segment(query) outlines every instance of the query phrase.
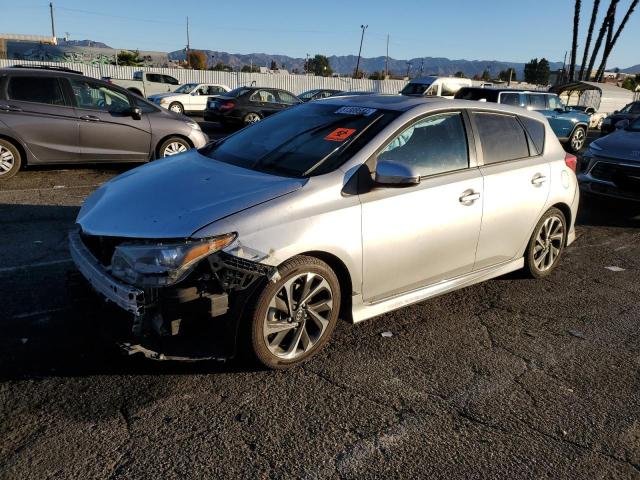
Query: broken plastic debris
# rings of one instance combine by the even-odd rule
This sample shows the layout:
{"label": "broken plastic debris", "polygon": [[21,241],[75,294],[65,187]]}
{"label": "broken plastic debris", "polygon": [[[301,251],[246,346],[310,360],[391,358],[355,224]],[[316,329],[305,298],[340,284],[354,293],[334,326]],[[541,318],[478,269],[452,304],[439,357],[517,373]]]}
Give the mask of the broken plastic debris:
{"label": "broken plastic debris", "polygon": [[393,337],[393,333],[390,331],[385,331],[381,333],[381,335],[382,337],[389,338]]}
{"label": "broken plastic debris", "polygon": [[614,272],[620,272],[625,271],[625,269],[617,266],[607,266],[606,269],[611,271]]}

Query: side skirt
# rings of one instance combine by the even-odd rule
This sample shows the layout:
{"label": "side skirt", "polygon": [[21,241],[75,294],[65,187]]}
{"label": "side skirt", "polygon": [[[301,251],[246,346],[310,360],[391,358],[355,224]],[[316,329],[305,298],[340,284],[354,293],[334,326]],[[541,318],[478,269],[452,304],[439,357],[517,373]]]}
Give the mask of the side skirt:
{"label": "side skirt", "polygon": [[353,297],[353,323],[357,323],[382,314],[434,297],[500,276],[524,268],[524,258],[519,258],[502,264],[477,271],[458,277],[414,290],[373,303],[363,302],[361,294]]}

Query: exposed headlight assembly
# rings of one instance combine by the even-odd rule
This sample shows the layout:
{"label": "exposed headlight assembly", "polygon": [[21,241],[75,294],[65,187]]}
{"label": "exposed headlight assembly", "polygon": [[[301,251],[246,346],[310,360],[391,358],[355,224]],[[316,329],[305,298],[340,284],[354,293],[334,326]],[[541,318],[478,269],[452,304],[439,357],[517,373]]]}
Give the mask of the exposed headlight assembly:
{"label": "exposed headlight assembly", "polygon": [[161,287],[171,285],[183,280],[196,264],[205,257],[230,245],[237,237],[236,232],[202,240],[186,241],[180,243],[152,244],[129,243],[117,246],[113,255],[111,265],[111,275],[135,286],[142,287]]}

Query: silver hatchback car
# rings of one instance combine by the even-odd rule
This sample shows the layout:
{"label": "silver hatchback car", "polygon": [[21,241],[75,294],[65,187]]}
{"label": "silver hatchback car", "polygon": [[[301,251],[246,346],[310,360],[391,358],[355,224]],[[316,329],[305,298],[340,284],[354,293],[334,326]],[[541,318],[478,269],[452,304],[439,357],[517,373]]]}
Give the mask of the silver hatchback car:
{"label": "silver hatchback car", "polygon": [[224,338],[224,357],[234,356],[238,343],[269,368],[286,368],[308,359],[326,344],[340,316],[356,323],[392,310],[523,268],[536,278],[549,275],[557,265],[565,247],[574,241],[579,194],[575,173],[576,157],[566,154],[544,117],[537,113],[506,106],[463,101],[392,96],[346,96],[307,103],[278,114],[197,151],[136,168],[106,183],[87,199],[77,218],[77,230],[70,234],[70,248],[77,267],[98,292],[131,314],[133,329],[144,352],[170,359],[169,340],[192,334],[202,348],[205,330],[215,341]]}

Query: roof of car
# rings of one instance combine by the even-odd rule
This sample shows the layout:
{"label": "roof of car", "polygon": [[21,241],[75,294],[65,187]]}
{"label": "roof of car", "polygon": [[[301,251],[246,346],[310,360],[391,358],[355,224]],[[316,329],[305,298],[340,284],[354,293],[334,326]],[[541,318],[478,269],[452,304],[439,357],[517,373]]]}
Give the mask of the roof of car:
{"label": "roof of car", "polygon": [[498,87],[463,87],[459,90],[470,91],[487,91],[499,93],[505,92],[526,93],[545,94],[549,94],[556,95],[553,93],[545,91],[541,91],[522,89],[515,89],[506,87],[502,88]]}
{"label": "roof of car", "polygon": [[428,98],[426,97],[412,97],[397,95],[371,94],[373,95],[346,95],[329,97],[325,99],[319,100],[320,102],[346,106],[350,105],[368,108],[372,108],[399,111],[406,111],[416,106],[428,103],[446,102],[451,100],[439,97]]}

